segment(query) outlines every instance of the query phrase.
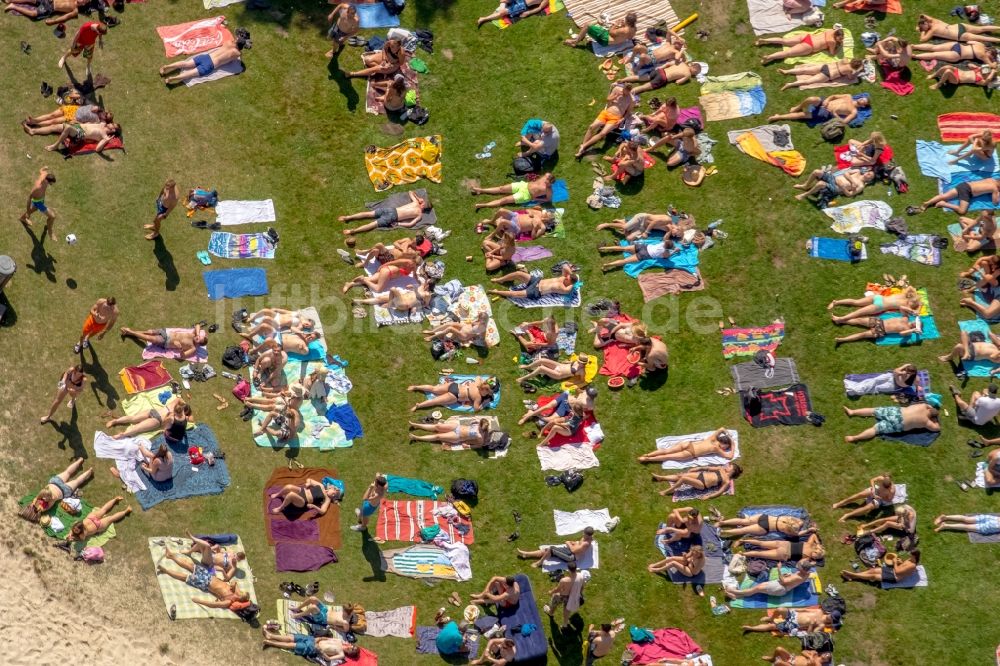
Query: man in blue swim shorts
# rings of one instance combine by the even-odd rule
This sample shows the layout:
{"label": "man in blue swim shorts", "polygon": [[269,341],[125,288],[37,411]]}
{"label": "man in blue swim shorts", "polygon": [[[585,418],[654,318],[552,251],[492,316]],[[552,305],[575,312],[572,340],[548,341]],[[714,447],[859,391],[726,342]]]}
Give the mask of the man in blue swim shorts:
{"label": "man in blue swim shorts", "polygon": [[350,527],[355,531],[366,531],[370,517],[376,513],[387,492],[387,480],[382,474],[378,474],[366,490],[362,498],[361,506],[354,510],[358,518],[358,523]]}
{"label": "man in blue swim shorts", "polygon": [[[219,47],[185,60],[163,66],[159,71],[161,77],[165,77],[165,82],[168,86],[179,84],[194,78],[207,76],[223,66],[241,59],[242,50],[250,47],[250,40],[248,31],[239,29],[235,41],[228,39]],[[172,76],[167,76],[172,72],[176,73]]]}
{"label": "man in blue swim shorts", "polygon": [[477,21],[477,27],[481,27],[484,24],[495,20],[506,19],[514,20],[536,14],[542,12],[549,4],[547,0],[504,0],[493,13],[486,16],[480,17]]}
{"label": "man in blue swim shorts", "polygon": [[53,227],[56,216],[45,204],[45,196],[48,185],[56,183],[56,177],[50,173],[48,167],[42,167],[33,185],[25,211],[19,219],[25,225],[31,228],[32,224],[30,217],[36,210],[47,217],[46,230],[51,240],[56,240]]}
{"label": "man in blue swim shorts", "polygon": [[340,637],[322,637],[318,638],[308,635],[296,634],[288,636],[277,633],[264,626],[263,631],[263,648],[273,647],[292,651],[293,654],[311,660],[316,660],[320,658],[325,662],[341,663],[345,658],[358,656],[360,650],[357,646],[345,643]]}

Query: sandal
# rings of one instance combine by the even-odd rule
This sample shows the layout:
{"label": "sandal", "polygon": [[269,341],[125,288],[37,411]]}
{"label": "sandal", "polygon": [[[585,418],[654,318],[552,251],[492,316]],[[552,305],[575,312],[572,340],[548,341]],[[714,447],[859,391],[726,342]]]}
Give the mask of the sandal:
{"label": "sandal", "polygon": [[984,444],[981,441],[973,439],[969,439],[966,444],[976,449],[980,449],[984,448]]}
{"label": "sandal", "polygon": [[305,588],[305,596],[313,596],[320,590],[320,585],[319,581],[314,581]]}
{"label": "sandal", "polygon": [[969,452],[969,457],[973,459],[981,457],[984,455],[984,451],[980,449],[975,449]]}
{"label": "sandal", "polygon": [[514,531],[505,539],[509,542],[517,541],[515,540],[519,539],[520,535],[518,531]]}

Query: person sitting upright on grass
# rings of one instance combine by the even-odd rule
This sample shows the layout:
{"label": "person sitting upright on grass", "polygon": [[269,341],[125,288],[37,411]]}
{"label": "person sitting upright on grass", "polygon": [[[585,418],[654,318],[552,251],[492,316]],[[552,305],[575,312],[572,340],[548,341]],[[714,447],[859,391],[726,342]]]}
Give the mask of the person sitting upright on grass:
{"label": "person sitting upright on grass", "polygon": [[859,317],[874,316],[889,312],[896,312],[906,315],[918,315],[921,307],[921,296],[914,287],[909,286],[899,293],[884,295],[875,294],[858,299],[836,299],[827,304],[827,310],[832,311],[835,307],[842,306],[858,308],[846,315],[838,316],[831,314],[831,319],[834,324],[841,325]]}
{"label": "person sitting upright on grass", "polygon": [[962,230],[960,236],[965,243],[965,251],[969,253],[976,252],[988,248],[992,248],[996,246],[997,226],[994,211],[990,210],[982,210],[975,219],[960,215],[959,222]]}
{"label": "person sitting upright on grass", "polygon": [[592,123],[588,126],[583,139],[575,154],[576,159],[580,159],[589,149],[605,139],[612,132],[620,127],[622,123],[633,111],[635,103],[631,84],[615,83],[612,87],[606,99],[605,106]]}
{"label": "person sitting upright on grass", "polygon": [[[648,572],[653,574],[664,573],[669,577],[670,572],[690,578],[697,576],[702,572],[706,563],[706,559],[703,546],[699,545],[692,545],[688,550],[679,555],[669,556],[647,566]],[[701,586],[697,586],[699,596],[704,596],[704,592]]]}
{"label": "person sitting upright on grass", "polygon": [[489,15],[478,18],[477,23],[477,28],[485,24],[495,20],[507,18],[514,20],[537,14],[541,12],[549,6],[547,0],[502,0],[496,11]]}
{"label": "person sitting upright on grass", "polygon": [[827,84],[843,80],[857,80],[864,68],[864,60],[856,58],[851,60],[845,59],[833,63],[815,64],[801,64],[788,69],[778,69],[780,74],[802,77],[782,85],[781,91],[794,88],[800,88],[807,86]]}
{"label": "person sitting upright on grass", "polygon": [[839,517],[838,522],[845,523],[847,519],[868,514],[876,510],[893,504],[896,493],[896,487],[890,474],[887,472],[870,479],[868,487],[843,499],[831,505],[832,509],[844,508],[849,505],[860,503],[860,506]]}
{"label": "person sitting upright on grass", "polygon": [[673,494],[686,487],[699,491],[699,497],[703,499],[713,499],[721,496],[729,490],[732,482],[742,474],[742,468],[736,463],[729,463],[723,466],[709,466],[689,469],[677,474],[662,475],[652,474],[653,482],[663,481],[670,485],[658,493],[662,496]]}
{"label": "person sitting upright on grass", "polygon": [[517,181],[513,183],[494,187],[471,187],[469,192],[473,195],[506,195],[488,202],[475,204],[475,210],[526,204],[531,201],[546,203],[552,201],[553,191],[552,187],[556,179],[552,173],[546,173],[532,181]]}
{"label": "person sitting upright on grass", "polygon": [[527,120],[521,129],[520,137],[517,143],[520,157],[527,157],[536,156],[542,162],[551,160],[557,155],[560,143],[560,134],[553,123],[534,118]]}
{"label": "person sitting upright on grass", "polygon": [[872,439],[878,435],[891,434],[898,434],[915,430],[928,430],[934,432],[940,432],[940,424],[938,420],[940,401],[936,396],[928,395],[927,402],[920,402],[905,406],[896,405],[884,407],[852,409],[844,406],[845,414],[850,417],[874,417],[876,422],[874,426],[854,435],[846,436],[845,441],[850,443]]}
{"label": "person sitting upright on grass", "polygon": [[470,603],[481,605],[496,605],[500,608],[512,609],[519,605],[521,589],[514,576],[494,576],[488,582],[482,592],[470,595]]}
{"label": "person sitting upright on grass", "polygon": [[886,553],[884,557],[885,564],[880,567],[876,566],[860,571],[841,570],[840,575],[843,581],[848,582],[853,581],[874,583],[878,584],[885,583],[897,583],[918,573],[917,568],[920,562],[920,550],[913,550],[908,559],[904,560],[896,553]]}
{"label": "person sitting upright on grass", "polygon": [[533,551],[516,550],[520,559],[535,559],[531,567],[538,568],[548,559],[558,560],[563,563],[576,565],[579,560],[592,551],[594,540],[594,529],[588,526],[583,531],[582,537],[577,541],[567,540],[561,545],[551,546]]}
{"label": "person sitting upright on grass", "polygon": [[782,50],[761,57],[761,64],[765,65],[788,58],[809,56],[813,54],[825,53],[833,57],[843,46],[845,34],[842,28],[825,29],[818,34],[810,33],[803,35],[795,36],[760,38],[755,41],[755,46],[783,46]]}
{"label": "person sitting upright on grass", "polygon": [[507,638],[492,638],[487,643],[481,657],[468,663],[471,665],[481,666],[485,665],[492,666],[507,666],[514,663],[517,652],[515,640]]}
{"label": "person sitting upright on grass", "polygon": [[196,355],[199,348],[208,344],[208,334],[199,324],[190,329],[175,329],[169,330],[165,328],[139,331],[125,327],[120,328],[120,335],[123,340],[127,337],[135,339],[143,343],[160,347],[166,350],[179,352],[181,358],[188,359]]}
{"label": "person sitting upright on grass", "polygon": [[348,39],[358,33],[360,26],[360,20],[354,5],[349,3],[341,3],[336,5],[327,17],[327,21],[330,26],[326,35],[335,44],[335,48],[326,53],[325,58],[334,59],[339,55]]}
{"label": "person sitting upright on grass", "polygon": [[736,452],[734,442],[725,428],[719,428],[707,438],[699,440],[689,440],[667,449],[657,449],[649,453],[641,455],[636,459],[641,463],[658,463],[668,461],[684,462],[707,456],[716,456],[732,460]]}
{"label": "person sitting upright on grass", "polygon": [[509,298],[536,300],[548,295],[555,294],[569,296],[577,291],[579,279],[572,266],[565,264],[560,277],[543,279],[541,273],[528,273],[524,271],[516,271],[493,279],[493,283],[502,284],[514,283],[524,285],[521,289],[513,290],[487,290],[488,294]]}
{"label": "person sitting upright on grass", "polygon": [[628,140],[620,143],[614,155],[604,156],[604,160],[610,162],[615,169],[614,179],[625,185],[633,179],[644,176],[645,167],[644,154],[637,140]]}
{"label": "person sitting upright on grass", "polygon": [[[223,66],[241,59],[242,50],[252,48],[248,31],[241,29],[236,31],[236,37],[232,39],[226,37],[222,45],[207,52],[195,55],[191,58],[162,66],[158,72],[168,86],[176,85],[195,78],[208,76]],[[167,76],[172,72],[177,72],[172,76]]]}
{"label": "person sitting upright on grass", "polygon": [[617,620],[615,623],[605,623],[600,625],[599,630],[595,630],[595,625],[591,624],[588,629],[587,635],[586,652],[586,666],[592,666],[596,660],[609,656],[613,648],[615,639],[618,634],[625,630],[625,625]]}
{"label": "person sitting upright on grass", "polygon": [[697,544],[702,543],[701,532],[704,526],[704,518],[696,507],[680,507],[669,512],[665,525],[655,531],[655,535],[665,535],[664,542],[668,544],[688,539]]}
{"label": "person sitting upright on grass", "polygon": [[577,35],[564,41],[564,44],[573,47],[578,46],[583,39],[589,38],[601,46],[614,48],[623,46],[636,36],[638,15],[634,12],[630,12],[622,18],[615,21],[608,27],[598,24],[589,24],[581,28]]}
{"label": "person sitting upright on grass", "polygon": [[1000,38],[989,35],[1000,32],[1000,26],[966,24],[962,23],[956,24],[951,24],[922,13],[918,18],[917,27],[920,34],[919,42],[927,42],[936,39],[966,43],[972,42],[995,43],[1000,43]]}
{"label": "person sitting upright on grass", "polygon": [[958,412],[958,418],[977,426],[983,426],[992,421],[1000,412],[1000,398],[998,398],[998,388],[996,384],[990,383],[986,392],[973,391],[968,402],[963,400],[960,392],[952,385],[947,386],[955,401]]}

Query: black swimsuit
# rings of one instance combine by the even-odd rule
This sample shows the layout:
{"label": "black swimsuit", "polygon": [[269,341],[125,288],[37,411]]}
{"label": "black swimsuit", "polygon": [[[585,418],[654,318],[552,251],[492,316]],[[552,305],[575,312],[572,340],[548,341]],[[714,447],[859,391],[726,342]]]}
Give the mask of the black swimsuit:
{"label": "black swimsuit", "polygon": [[802,559],[803,553],[804,544],[799,542],[794,542],[790,544],[790,560],[798,560]]}
{"label": "black swimsuit", "polygon": [[184,439],[186,431],[187,420],[174,419],[170,426],[166,430],[164,434],[167,440],[176,442]]}
{"label": "black swimsuit", "polygon": [[315,486],[310,486],[305,494],[306,501],[311,504],[318,505],[322,502],[325,494],[322,488]]}

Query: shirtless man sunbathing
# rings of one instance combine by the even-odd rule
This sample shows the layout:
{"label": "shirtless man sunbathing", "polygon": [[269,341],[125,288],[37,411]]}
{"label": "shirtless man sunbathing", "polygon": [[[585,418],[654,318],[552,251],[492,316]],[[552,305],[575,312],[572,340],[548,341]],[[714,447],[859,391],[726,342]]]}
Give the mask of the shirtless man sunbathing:
{"label": "shirtless man sunbathing", "polygon": [[744,634],[753,632],[768,633],[776,632],[783,636],[794,636],[801,632],[807,632],[822,631],[827,628],[837,628],[841,621],[841,613],[836,610],[827,613],[820,608],[803,608],[797,609],[777,608],[772,615],[762,617],[759,625],[744,625],[742,629]]}
{"label": "shirtless man sunbathing", "polygon": [[[701,73],[701,65],[696,62],[682,62],[677,64],[660,66],[655,69],[647,82],[633,88],[632,95],[638,95],[665,87],[669,83],[680,85],[687,83]],[[619,82],[627,81],[626,78]]]}
{"label": "shirtless man sunbathing", "polygon": [[532,201],[543,203],[551,201],[553,193],[552,186],[556,179],[552,173],[546,173],[534,181],[518,181],[510,184],[487,188],[479,187],[471,187],[469,192],[473,195],[485,194],[490,195],[506,195],[488,202],[475,204],[475,210],[486,208],[504,207],[516,204],[521,205]]}
{"label": "shirtless man sunbathing", "polygon": [[980,303],[972,297],[965,297],[960,300],[959,304],[972,310],[978,314],[983,319],[987,321],[993,321],[1000,318],[1000,299],[994,297],[988,303],[984,304]]}
{"label": "shirtless man sunbathing", "polygon": [[411,315],[418,310],[429,307],[434,295],[433,290],[434,282],[424,282],[417,286],[405,288],[393,287],[386,292],[374,295],[369,298],[352,299],[352,305],[372,305],[383,306],[389,309],[407,313]]}
{"label": "shirtless man sunbathing", "polygon": [[855,100],[851,94],[838,94],[825,97],[815,96],[807,97],[798,104],[790,109],[788,113],[772,115],[768,118],[768,122],[785,121],[796,121],[801,120],[819,124],[836,118],[848,125],[857,118],[859,109],[870,108],[869,98],[865,97]]}
{"label": "shirtless man sunbathing", "polygon": [[[112,139],[121,136],[121,128],[118,124],[107,122],[95,122],[93,123],[66,123],[54,126],[59,129],[59,136],[54,143],[45,147],[46,151],[57,151],[69,146],[90,142],[96,143],[95,152],[101,153]],[[45,133],[57,133],[54,131]]]}
{"label": "shirtless man sunbathing", "polygon": [[173,562],[184,571],[181,572],[165,568],[161,563],[156,563],[156,575],[163,574],[185,583],[194,588],[212,595],[213,599],[191,597],[194,603],[210,608],[224,608],[235,612],[250,606],[250,595],[239,588],[237,581],[225,582],[215,575],[214,557],[204,554],[200,563],[184,558],[167,548],[163,556]]}
{"label": "shirtless man sunbathing", "polygon": [[939,415],[940,399],[932,394],[927,396],[927,402],[921,402],[905,406],[894,405],[885,407],[852,409],[844,406],[844,413],[850,417],[874,417],[875,425],[855,435],[846,436],[845,441],[850,443],[872,439],[878,435],[895,434],[916,430],[940,431]]}
{"label": "shirtless man sunbathing", "polygon": [[343,222],[366,219],[373,219],[374,221],[353,229],[346,229],[342,232],[346,237],[378,229],[387,230],[399,227],[406,228],[413,228],[421,221],[425,213],[430,213],[433,209],[428,197],[420,197],[413,191],[409,191],[409,202],[398,207],[384,206],[379,206],[373,209],[353,214],[337,217],[338,221]]}
{"label": "shirtless man sunbathing", "polygon": [[659,242],[645,243],[636,243],[632,245],[620,246],[598,246],[598,252],[623,252],[632,255],[619,260],[608,261],[601,265],[602,272],[607,272],[633,263],[637,263],[649,260],[661,260],[669,257],[676,251],[675,244],[670,240],[664,240]]}
{"label": "shirtless man sunbathing", "polygon": [[893,317],[884,319],[876,316],[854,318],[840,322],[841,325],[855,326],[867,329],[860,332],[835,338],[835,347],[847,343],[864,340],[878,340],[890,335],[896,335],[904,337],[922,332],[922,320],[918,317],[910,315],[899,317]]}
{"label": "shirtless man sunbathing", "polygon": [[928,42],[934,39],[966,43],[972,42],[995,43],[1000,43],[1000,38],[989,35],[1000,32],[1000,26],[964,24],[950,24],[922,13],[918,18],[917,26],[920,42]]}
{"label": "shirtless man sunbathing", "polygon": [[667,30],[663,41],[649,48],[649,53],[655,61],[661,63],[684,61],[686,52],[686,41],[679,35],[671,30]]}
{"label": "shirtless man sunbathing", "polygon": [[521,384],[540,375],[559,382],[571,380],[584,381],[588,362],[590,357],[584,354],[580,354],[577,360],[563,363],[546,358],[539,358],[526,365],[518,365],[519,369],[530,371],[525,375],[516,380]]}
{"label": "shirtless man sunbathing", "polygon": [[412,407],[409,411],[414,412],[420,409],[463,404],[469,406],[475,411],[480,411],[491,403],[498,387],[496,380],[491,378],[478,377],[461,382],[449,381],[433,385],[409,385],[406,391],[430,394],[434,397],[422,401]]}
{"label": "shirtless man sunbathing", "polygon": [[592,123],[588,126],[583,139],[575,154],[576,159],[580,159],[586,151],[606,138],[612,131],[616,130],[633,111],[635,103],[631,84],[624,84],[616,83],[612,87],[606,99],[605,106]]}
{"label": "shirtless man sunbathing", "polygon": [[551,294],[569,295],[576,291],[579,278],[570,265],[564,265],[560,277],[543,279],[540,272],[529,273],[522,271],[516,271],[493,279],[493,283],[502,284],[515,283],[524,285],[519,290],[501,290],[491,289],[486,293],[503,297],[536,300]]}
{"label": "shirtless man sunbathing", "polygon": [[675,97],[669,97],[661,102],[651,114],[635,114],[645,131],[650,132],[657,132],[661,134],[670,133],[676,131],[678,125],[679,111],[680,111]]}
{"label": "shirtless man sunbathing", "polygon": [[808,582],[812,576],[812,562],[807,559],[799,559],[795,571],[788,573],[781,573],[777,579],[755,584],[745,588],[724,587],[724,592],[729,599],[740,599],[755,595],[761,594],[773,597],[782,597],[801,585]]}
{"label": "shirtless man sunbathing", "polygon": [[898,312],[904,315],[913,316],[918,315],[922,304],[920,295],[914,287],[908,286],[902,292],[886,295],[874,295],[866,296],[860,299],[836,299],[827,304],[827,310],[832,311],[835,307],[842,306],[857,308],[849,314],[842,316],[830,315],[834,324],[842,325],[853,319],[870,316],[875,316],[888,312]]}
{"label": "shirtless man sunbathing", "polygon": [[81,10],[91,4],[92,0],[13,0],[4,8],[5,12],[22,15],[34,20],[43,19],[46,25],[52,26],[64,23],[78,17]]}
{"label": "shirtless man sunbathing", "polygon": [[854,197],[862,193],[867,185],[874,182],[874,172],[870,169],[850,168],[833,170],[830,166],[812,171],[804,183],[794,184],[793,188],[803,191],[794,198],[801,201],[809,197],[818,195],[826,191],[830,198],[841,196],[848,197]]}
{"label": "shirtless man sunbathing", "polygon": [[380,265],[373,275],[361,275],[345,283],[341,292],[345,294],[355,287],[366,287],[374,293],[384,292],[389,281],[394,279],[415,276],[418,266],[416,262],[410,259],[398,259]]}
{"label": "shirtless man sunbathing", "polygon": [[[983,179],[959,183],[956,187],[948,190],[926,201],[916,211],[923,212],[930,207],[935,207],[948,209],[963,215],[967,212],[974,197],[989,194],[994,207],[1000,207],[1000,183],[995,179],[991,177]],[[958,198],[958,205],[952,204],[949,200]]]}
{"label": "shirtless man sunbathing", "polygon": [[833,662],[833,653],[829,652],[819,653],[813,650],[802,650],[799,655],[794,655],[783,647],[778,646],[771,655],[762,657],[763,660],[772,663],[776,666],[825,666]]}
{"label": "shirtless man sunbathing", "polygon": [[462,345],[468,345],[476,343],[482,343],[483,339],[486,334],[490,317],[487,312],[482,312],[474,323],[459,322],[449,322],[421,332],[427,341],[442,339],[447,339]]}
{"label": "shirtless man sunbathing", "polygon": [[779,73],[803,78],[786,83],[781,87],[782,91],[793,88],[800,88],[807,85],[824,84],[841,80],[857,80],[863,70],[864,60],[855,58],[851,60],[844,59],[833,63],[825,63],[820,65],[808,64],[798,65],[788,69],[778,69]]}
{"label": "shirtless man sunbathing", "polygon": [[1000,337],[991,331],[986,334],[978,331],[968,332],[963,330],[960,334],[960,340],[949,353],[938,357],[939,362],[949,362],[956,364],[964,360],[974,361],[979,360],[985,360],[995,364],[1000,364]]}
{"label": "shirtless man sunbathing", "polygon": [[532,559],[537,560],[530,565],[534,568],[540,568],[545,560],[550,558],[566,563],[575,563],[593,548],[594,536],[594,529],[588,526],[584,530],[581,539],[575,541],[567,540],[561,545],[547,547],[533,551],[517,550],[519,559]]}
{"label": "shirtless man sunbathing", "polygon": [[658,463],[668,461],[684,462],[707,456],[718,456],[730,461],[734,458],[736,451],[734,443],[728,432],[725,428],[719,428],[706,439],[684,441],[668,449],[657,449],[649,453],[641,455],[636,459],[641,463]]}
{"label": "shirtless man sunbathing", "polygon": [[342,633],[353,632],[357,634],[364,633],[367,628],[367,620],[363,610],[356,610],[355,604],[348,603],[342,606],[332,606],[322,603],[316,596],[309,596],[300,603],[290,613],[292,619],[306,622],[311,625],[317,625],[321,627],[328,627]]}
{"label": "shirtless man sunbathing", "polygon": [[129,337],[149,345],[159,346],[167,350],[179,352],[181,357],[186,359],[194,356],[200,348],[208,344],[208,334],[199,324],[190,329],[173,329],[169,330],[165,328],[139,331],[125,327],[120,328],[120,335],[122,339]]}
{"label": "shirtless man sunbathing", "polygon": [[505,18],[509,18],[513,20],[526,17],[537,14],[541,12],[548,7],[548,2],[541,0],[503,0],[495,12],[477,19],[477,28],[492,21]]}
{"label": "shirtless man sunbathing", "polygon": [[481,605],[496,605],[502,608],[513,608],[518,606],[521,589],[514,576],[501,577],[495,575],[488,582],[482,592],[470,595],[470,603]]}
{"label": "shirtless man sunbathing", "polygon": [[344,642],[339,636],[331,637],[317,637],[301,634],[283,635],[273,632],[265,625],[262,630],[263,636],[262,648],[277,648],[291,651],[294,655],[301,656],[312,662],[322,658],[324,663],[343,663],[346,657],[357,657],[360,653],[360,647]]}
{"label": "shirtless man sunbathing", "polygon": [[495,227],[494,231],[487,235],[487,240],[505,233],[511,233],[517,238],[523,236],[529,236],[531,240],[535,240],[552,231],[555,226],[555,215],[552,211],[536,208],[531,208],[515,211],[501,207],[494,214],[492,218],[480,220],[484,227]]}
{"label": "shirtless man sunbathing", "polygon": [[[226,64],[240,60],[242,51],[246,48],[250,48],[250,42],[249,33],[241,29],[236,31],[235,38],[226,38],[221,46],[204,53],[197,54],[190,58],[162,66],[159,70],[159,75],[164,78],[165,84],[169,86],[179,84],[194,78],[207,76]],[[167,76],[172,72],[177,72],[172,76]]]}
{"label": "shirtless man sunbathing", "polygon": [[761,58],[761,64],[766,65],[776,61],[794,57],[800,57],[823,53],[833,56],[842,48],[845,34],[843,28],[826,29],[818,34],[809,33],[799,36],[761,38],[756,40],[755,46],[769,46],[773,45],[785,47],[781,50],[767,55]]}
{"label": "shirtless man sunbathing", "polygon": [[605,47],[622,45],[635,37],[637,30],[637,13],[630,12],[622,18],[614,21],[609,28],[599,24],[589,24],[581,28],[577,35],[564,41],[565,45],[575,47],[583,40],[588,37],[598,44]]}
{"label": "shirtless man sunbathing", "polygon": [[992,160],[995,156],[996,144],[992,131],[987,129],[980,132],[971,134],[957,147],[948,152],[956,157],[949,163],[954,164],[961,160],[974,157],[981,160],[988,161]]}

